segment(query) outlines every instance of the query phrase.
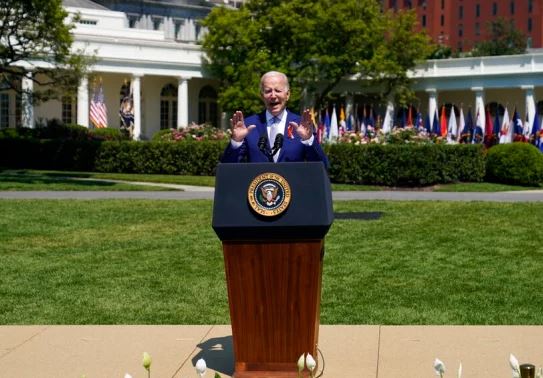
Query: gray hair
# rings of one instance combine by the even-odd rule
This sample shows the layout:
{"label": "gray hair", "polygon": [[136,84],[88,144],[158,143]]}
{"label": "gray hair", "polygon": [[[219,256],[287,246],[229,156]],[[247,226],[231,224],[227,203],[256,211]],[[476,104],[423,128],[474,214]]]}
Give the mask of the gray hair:
{"label": "gray hair", "polygon": [[283,73],[278,71],[269,71],[262,75],[261,79],[260,80],[260,91],[263,92],[263,82],[265,78],[272,76],[278,76],[284,79],[286,86],[286,88],[287,92],[290,88],[289,87],[288,77]]}

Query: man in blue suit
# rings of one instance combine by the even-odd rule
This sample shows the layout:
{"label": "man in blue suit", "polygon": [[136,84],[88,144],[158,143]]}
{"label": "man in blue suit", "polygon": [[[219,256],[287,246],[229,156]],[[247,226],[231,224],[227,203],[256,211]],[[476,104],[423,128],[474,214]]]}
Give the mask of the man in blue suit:
{"label": "man in blue suit", "polygon": [[232,135],[231,140],[222,157],[220,162],[229,163],[246,161],[251,162],[285,162],[322,161],[328,169],[328,160],[313,131],[311,116],[309,110],[305,110],[301,117],[297,114],[290,112],[286,107],[290,94],[288,79],[282,72],[272,71],[263,75],[260,82],[260,91],[266,110],[261,113],[253,115],[245,119],[241,111],[235,112],[231,120]]}

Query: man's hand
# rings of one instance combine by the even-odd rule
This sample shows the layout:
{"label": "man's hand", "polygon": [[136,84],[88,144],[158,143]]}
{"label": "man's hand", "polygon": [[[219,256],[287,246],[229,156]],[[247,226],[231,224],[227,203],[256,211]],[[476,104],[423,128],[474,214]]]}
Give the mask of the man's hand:
{"label": "man's hand", "polygon": [[313,134],[313,126],[311,116],[309,109],[305,109],[302,115],[301,120],[299,125],[295,122],[290,122],[289,124],[297,133],[303,141],[310,139]]}
{"label": "man's hand", "polygon": [[240,111],[236,111],[230,121],[232,133],[232,139],[237,142],[242,142],[244,139],[252,129],[256,128],[256,125],[245,126],[243,113]]}

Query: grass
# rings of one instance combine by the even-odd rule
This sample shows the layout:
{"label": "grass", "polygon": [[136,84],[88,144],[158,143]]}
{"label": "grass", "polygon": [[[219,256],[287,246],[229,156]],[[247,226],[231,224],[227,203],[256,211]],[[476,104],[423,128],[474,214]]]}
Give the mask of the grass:
{"label": "grass", "polygon": [[[11,170],[0,171],[0,190],[168,190],[163,188],[138,186],[122,186],[127,184],[116,184],[97,181],[78,181],[70,178],[100,179],[174,184],[214,187],[216,178],[212,176],[193,176],[145,174],[110,173],[88,172],[54,171],[24,170],[15,171]],[[421,190],[445,192],[488,192],[509,191],[543,189],[540,187],[526,187],[510,185],[489,183],[455,183],[422,188],[413,188],[417,190]],[[332,183],[333,191],[373,191],[396,190],[405,190],[410,188],[394,188],[371,185],[361,185]]]}
{"label": "grass", "polygon": [[[173,190],[168,188],[142,185],[133,185],[126,183],[117,183],[94,180],[92,175],[69,175],[63,172],[59,172],[15,170],[0,171],[0,190],[5,191],[42,191],[46,190],[55,191],[150,191],[148,190],[156,191]],[[86,180],[78,180],[83,177]]]}
{"label": "grass", "polygon": [[[212,201],[97,200],[90,201],[38,200],[0,200],[0,324],[227,324],[229,320],[224,271],[220,243],[210,226]],[[381,218],[373,221],[336,220],[327,236],[324,262],[321,323],[329,324],[543,324],[543,233],[538,232],[543,205],[538,203],[424,202],[349,201],[335,203],[335,212],[382,212]]]}

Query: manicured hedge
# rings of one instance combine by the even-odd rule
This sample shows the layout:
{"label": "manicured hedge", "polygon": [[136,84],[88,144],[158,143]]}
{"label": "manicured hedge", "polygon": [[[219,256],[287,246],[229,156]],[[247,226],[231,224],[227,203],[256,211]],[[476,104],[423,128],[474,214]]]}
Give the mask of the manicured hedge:
{"label": "manicured hedge", "polygon": [[533,145],[526,143],[513,143],[494,146],[488,150],[487,163],[487,180],[493,182],[529,186],[537,186],[543,182],[543,154]]}
{"label": "manicured hedge", "polygon": [[391,186],[419,186],[460,181],[473,182],[483,181],[485,173],[485,159],[483,145],[462,145],[416,144],[393,145],[371,144],[363,145],[343,144],[326,145],[326,151],[330,161],[330,177],[333,182],[344,183],[382,185]]}
{"label": "manicured hedge", "polygon": [[[153,173],[195,175],[213,175],[227,141],[147,142],[56,139],[45,140],[5,137],[0,137],[0,166],[8,168],[24,168],[139,173]],[[482,145],[453,145],[425,144],[383,145],[376,144],[358,145],[344,143],[324,146],[330,161],[330,177],[333,182],[342,183],[368,184],[392,186],[419,186],[460,181],[473,182],[482,181],[485,175],[485,157]]]}
{"label": "manicured hedge", "polygon": [[97,171],[110,172],[178,174],[187,175],[214,175],[217,164],[227,142],[184,142],[178,143],[156,142],[103,142],[96,158],[95,167]]}

